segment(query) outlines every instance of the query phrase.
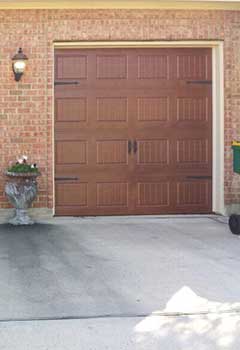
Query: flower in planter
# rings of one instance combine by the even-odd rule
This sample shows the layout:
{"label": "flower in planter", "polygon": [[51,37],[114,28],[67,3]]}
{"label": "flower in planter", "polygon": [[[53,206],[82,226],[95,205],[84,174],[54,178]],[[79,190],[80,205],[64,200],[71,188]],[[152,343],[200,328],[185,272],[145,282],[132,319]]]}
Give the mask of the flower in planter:
{"label": "flower in planter", "polygon": [[27,161],[28,157],[25,155],[22,156],[23,163],[27,163]]}
{"label": "flower in planter", "polygon": [[23,157],[18,158],[16,164],[12,165],[9,169],[8,167],[8,172],[13,173],[38,173],[39,171],[36,163],[32,164],[30,164],[27,162],[28,158],[26,155],[21,156]]}

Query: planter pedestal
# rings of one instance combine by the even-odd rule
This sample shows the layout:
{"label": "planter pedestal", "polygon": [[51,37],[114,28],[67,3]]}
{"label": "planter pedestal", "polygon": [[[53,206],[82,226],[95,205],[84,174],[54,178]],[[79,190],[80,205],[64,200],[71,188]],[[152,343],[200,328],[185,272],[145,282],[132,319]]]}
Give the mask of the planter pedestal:
{"label": "planter pedestal", "polygon": [[21,209],[15,209],[15,214],[13,218],[8,220],[8,224],[9,223],[13,225],[30,225],[34,224],[34,222],[30,216],[28,215],[27,210]]}
{"label": "planter pedestal", "polygon": [[8,179],[5,186],[5,192],[10,202],[15,208],[15,216],[9,220],[9,223],[15,225],[31,225],[35,223],[29,216],[27,211],[36,197],[38,192],[37,187],[37,183],[36,178],[41,174],[37,173],[28,173],[24,174],[12,173],[7,172],[6,175]]}

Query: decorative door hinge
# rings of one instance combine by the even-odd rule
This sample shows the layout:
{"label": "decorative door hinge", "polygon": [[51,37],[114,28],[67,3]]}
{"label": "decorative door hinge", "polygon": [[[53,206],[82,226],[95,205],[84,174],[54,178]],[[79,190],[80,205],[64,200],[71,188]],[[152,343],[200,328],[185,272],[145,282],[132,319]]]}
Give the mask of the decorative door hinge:
{"label": "decorative door hinge", "polygon": [[208,85],[212,84],[212,81],[210,80],[187,80],[186,83],[189,84],[207,84],[205,85],[210,84]]}
{"label": "decorative door hinge", "polygon": [[77,85],[80,83],[77,81],[55,81],[54,83],[55,87],[57,85]]}
{"label": "decorative door hinge", "polygon": [[55,177],[55,181],[66,180],[77,180],[80,178],[76,177],[69,177],[65,176],[67,177]]}

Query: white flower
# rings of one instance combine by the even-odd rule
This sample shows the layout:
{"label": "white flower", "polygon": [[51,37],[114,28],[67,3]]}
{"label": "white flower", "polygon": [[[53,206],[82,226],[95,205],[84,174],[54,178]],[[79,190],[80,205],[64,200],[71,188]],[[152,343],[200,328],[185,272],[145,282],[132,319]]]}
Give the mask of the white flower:
{"label": "white flower", "polygon": [[21,158],[19,158],[18,161],[19,164],[23,164],[23,159]]}
{"label": "white flower", "polygon": [[31,168],[35,168],[34,163],[33,165],[32,163]]}
{"label": "white flower", "polygon": [[28,158],[25,154],[24,156],[23,154],[22,159],[27,161]]}

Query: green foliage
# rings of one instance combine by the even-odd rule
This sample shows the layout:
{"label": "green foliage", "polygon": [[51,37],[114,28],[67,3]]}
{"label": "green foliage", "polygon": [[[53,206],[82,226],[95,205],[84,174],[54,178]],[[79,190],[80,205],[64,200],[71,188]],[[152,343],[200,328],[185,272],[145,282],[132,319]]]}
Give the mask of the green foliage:
{"label": "green foliage", "polygon": [[31,167],[31,165],[29,164],[23,163],[21,164],[16,164],[12,166],[8,169],[8,172],[21,173],[36,173],[38,172],[38,168],[36,167]]}

